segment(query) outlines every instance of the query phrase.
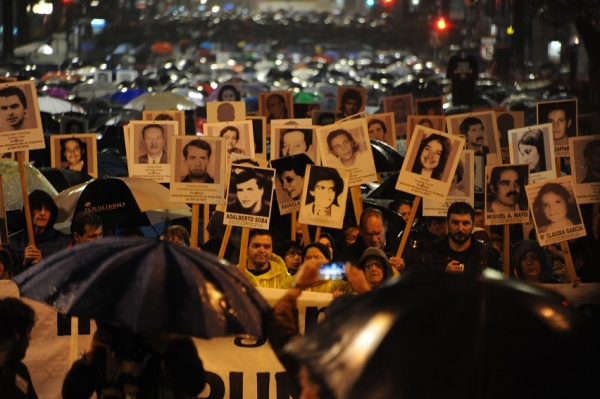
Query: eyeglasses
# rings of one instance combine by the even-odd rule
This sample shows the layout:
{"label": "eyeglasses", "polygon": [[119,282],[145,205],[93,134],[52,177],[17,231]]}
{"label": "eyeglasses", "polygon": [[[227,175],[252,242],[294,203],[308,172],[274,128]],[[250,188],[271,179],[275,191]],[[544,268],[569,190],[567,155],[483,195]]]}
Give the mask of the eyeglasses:
{"label": "eyeglasses", "polygon": [[365,264],[365,270],[367,270],[373,267],[382,268],[383,268],[383,266],[381,262],[373,261]]}
{"label": "eyeglasses", "polygon": [[538,262],[539,264],[540,260],[539,257],[536,255],[530,254],[532,255],[525,255],[520,258],[521,262],[533,262],[531,263]]}

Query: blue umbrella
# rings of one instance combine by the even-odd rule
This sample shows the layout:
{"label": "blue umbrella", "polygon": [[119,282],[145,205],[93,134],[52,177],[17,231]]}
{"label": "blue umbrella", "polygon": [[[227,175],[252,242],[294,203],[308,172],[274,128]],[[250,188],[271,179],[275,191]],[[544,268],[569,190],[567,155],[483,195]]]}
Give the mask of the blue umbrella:
{"label": "blue umbrella", "polygon": [[111,95],[109,98],[121,104],[126,104],[138,97],[148,92],[147,90],[143,89],[124,89]]}
{"label": "blue umbrella", "polygon": [[20,274],[15,280],[23,296],[49,304],[64,314],[110,322],[141,332],[165,332],[205,338],[240,335],[262,338],[266,335],[264,324],[270,307],[263,298],[236,267],[225,263],[212,254],[169,242],[146,238],[128,237],[108,237],[74,247],[51,256]]}

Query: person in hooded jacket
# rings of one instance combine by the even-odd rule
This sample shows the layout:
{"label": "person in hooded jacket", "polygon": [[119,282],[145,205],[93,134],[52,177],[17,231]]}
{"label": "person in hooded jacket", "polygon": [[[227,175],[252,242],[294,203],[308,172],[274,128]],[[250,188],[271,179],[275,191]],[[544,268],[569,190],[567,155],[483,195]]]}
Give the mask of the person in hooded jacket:
{"label": "person in hooded jacket", "polygon": [[554,277],[553,272],[552,264],[545,251],[536,240],[524,240],[515,244],[512,250],[510,261],[510,267],[514,276],[529,283],[537,284],[559,283],[559,280]]}
{"label": "person in hooded jacket", "polygon": [[58,208],[49,194],[41,190],[34,190],[28,196],[29,200],[34,234],[35,245],[30,245],[27,230],[25,229],[17,232],[9,236],[9,241],[8,250],[14,262],[14,274],[16,275],[45,258],[67,247],[70,241],[70,237],[53,228],[58,216]]}

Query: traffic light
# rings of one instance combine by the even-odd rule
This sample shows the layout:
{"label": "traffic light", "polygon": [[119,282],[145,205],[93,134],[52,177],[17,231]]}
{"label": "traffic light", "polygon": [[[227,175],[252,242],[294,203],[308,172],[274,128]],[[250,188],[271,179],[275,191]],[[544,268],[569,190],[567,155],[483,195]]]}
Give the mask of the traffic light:
{"label": "traffic light", "polygon": [[437,29],[437,30],[441,32],[446,30],[448,26],[446,21],[444,17],[440,17],[435,21],[435,25]]}

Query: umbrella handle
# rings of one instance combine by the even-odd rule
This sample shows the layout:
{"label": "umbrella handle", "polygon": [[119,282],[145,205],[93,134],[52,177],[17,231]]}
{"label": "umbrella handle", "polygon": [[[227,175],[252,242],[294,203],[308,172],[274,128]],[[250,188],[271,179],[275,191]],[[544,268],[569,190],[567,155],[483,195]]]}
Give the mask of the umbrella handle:
{"label": "umbrella handle", "polygon": [[26,221],[26,225],[29,241],[29,246],[35,246],[34,234],[32,220],[28,195],[28,191],[26,182],[24,164],[24,152],[19,150],[16,154],[17,158],[23,198],[23,207],[25,215]]}

